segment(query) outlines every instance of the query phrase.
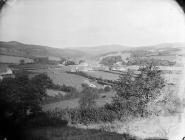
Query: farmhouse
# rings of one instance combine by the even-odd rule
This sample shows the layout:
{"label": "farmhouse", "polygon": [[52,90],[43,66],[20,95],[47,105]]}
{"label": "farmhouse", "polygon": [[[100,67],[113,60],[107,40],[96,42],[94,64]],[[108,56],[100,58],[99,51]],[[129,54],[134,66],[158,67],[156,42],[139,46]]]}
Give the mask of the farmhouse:
{"label": "farmhouse", "polygon": [[15,76],[13,73],[13,72],[10,68],[6,67],[0,67],[0,80],[2,80],[4,78],[14,78]]}

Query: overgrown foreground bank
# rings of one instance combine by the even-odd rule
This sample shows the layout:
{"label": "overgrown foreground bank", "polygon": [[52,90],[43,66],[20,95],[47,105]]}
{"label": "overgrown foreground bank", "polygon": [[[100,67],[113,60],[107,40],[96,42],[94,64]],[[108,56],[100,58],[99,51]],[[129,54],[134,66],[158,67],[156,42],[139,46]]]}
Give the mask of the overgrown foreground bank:
{"label": "overgrown foreground bank", "polygon": [[167,87],[165,80],[161,77],[162,72],[157,67],[152,64],[148,64],[148,65],[140,67],[139,72],[137,75],[129,71],[125,74],[120,75],[120,78],[116,81],[114,81],[112,88],[117,92],[112,102],[101,107],[97,107],[95,100],[97,97],[97,90],[86,86],[82,92],[79,102],[80,106],[78,108],[70,109],[65,109],[46,112],[42,112],[41,105],[45,97],[45,92],[47,88],[52,86],[52,81],[45,75],[39,75],[30,79],[24,75],[17,75],[15,79],[6,79],[1,82],[1,93],[0,100],[2,112],[1,119],[1,137],[8,137],[8,139],[14,139],[24,133],[24,139],[38,139],[42,140],[51,139],[70,139],[68,140],[77,139],[95,139],[99,140],[110,139],[126,139],[124,140],[137,139],[126,134],[118,134],[104,131],[110,131],[106,126],[99,130],[84,130],[77,128],[68,127],[67,124],[74,125],[82,124],[87,126],[91,124],[105,123],[111,123],[116,121],[126,123],[131,119],[138,118],[147,118],[153,115],[157,116],[162,114],[171,115],[178,113],[178,109],[181,103],[180,102],[173,92],[168,92],[164,94],[162,91]]}

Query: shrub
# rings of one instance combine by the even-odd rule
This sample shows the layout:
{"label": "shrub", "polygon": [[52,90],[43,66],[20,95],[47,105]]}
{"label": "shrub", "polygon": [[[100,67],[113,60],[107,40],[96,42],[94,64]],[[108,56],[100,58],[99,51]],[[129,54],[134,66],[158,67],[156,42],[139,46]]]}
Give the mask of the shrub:
{"label": "shrub", "polygon": [[122,58],[120,57],[122,56],[108,56],[104,58],[103,58],[100,63],[101,64],[108,66],[112,66],[114,64],[118,62],[123,62]]}
{"label": "shrub", "polygon": [[79,101],[80,107],[81,108],[90,108],[95,107],[96,103],[95,104],[95,99],[98,98],[98,90],[97,89],[85,86],[82,91],[82,95]]}
{"label": "shrub", "polygon": [[105,92],[107,92],[111,91],[111,87],[110,86],[106,86],[104,89]]}
{"label": "shrub", "polygon": [[28,75],[19,73],[15,78],[6,78],[1,81],[0,85],[0,89],[1,93],[0,94],[0,98],[1,104],[3,104],[7,107],[2,110],[6,111],[4,113],[8,112],[14,114],[11,116],[13,116],[18,119],[27,116],[27,112],[29,109],[32,113],[36,113],[40,111],[41,110],[41,106],[40,105],[43,98],[44,97],[46,96],[46,87],[52,83],[52,81],[47,76],[42,74],[40,75],[38,75],[31,79],[28,78]]}
{"label": "shrub", "polygon": [[51,111],[48,112],[48,115],[52,117],[50,118],[60,118],[61,120],[65,120],[69,122],[70,123],[79,123],[88,124],[102,122],[111,122],[117,119],[118,119],[118,117],[117,113],[112,110],[109,109],[104,107],[96,107],[92,108],[81,108],[67,109]]}
{"label": "shrub", "polygon": [[140,74],[139,74],[135,76],[132,72],[128,71],[126,74],[122,74],[116,83],[114,87],[115,90],[117,95],[114,99],[113,102],[113,109],[118,110],[119,113],[121,109],[132,114],[144,116],[147,112],[146,111],[146,107],[148,103],[152,100],[153,100],[158,96],[160,95],[160,91],[164,86],[164,80],[161,76],[161,71],[155,66],[152,63],[145,66],[139,68]]}
{"label": "shrub", "polygon": [[161,98],[156,101],[152,102],[148,108],[151,113],[158,115],[173,115],[179,113],[181,113],[182,109],[182,103],[176,92],[173,91],[167,88],[167,89],[163,91],[164,96],[163,94],[162,98]]}

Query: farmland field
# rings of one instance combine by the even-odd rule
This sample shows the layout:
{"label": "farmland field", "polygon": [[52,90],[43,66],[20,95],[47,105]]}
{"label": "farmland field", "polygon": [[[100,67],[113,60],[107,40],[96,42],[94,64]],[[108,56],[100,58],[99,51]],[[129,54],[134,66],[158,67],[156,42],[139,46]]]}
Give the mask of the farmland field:
{"label": "farmland field", "polygon": [[[32,70],[32,72],[43,73],[47,73],[48,76],[52,79],[55,84],[63,85],[64,84],[68,86],[71,86],[76,88],[80,90],[81,90],[81,84],[88,80],[88,79],[82,76],[68,73],[65,72],[67,68],[66,67],[62,67],[60,68],[54,68],[44,69]],[[100,88],[103,87],[99,84],[95,82],[92,83],[95,84],[97,88]]]}
{"label": "farmland field", "polygon": [[46,93],[48,96],[53,96],[54,97],[60,94],[61,95],[65,96],[67,93],[63,91],[59,91],[50,89],[48,89],[47,88]]}
{"label": "farmland field", "polygon": [[91,76],[104,79],[111,80],[117,80],[119,78],[119,74],[116,74],[102,71],[87,71],[89,72],[84,72]]}
{"label": "farmland field", "polygon": [[79,98],[75,98],[77,99],[71,99],[58,102],[47,104],[42,106],[44,107],[42,109],[45,111],[59,109],[71,108],[75,108],[79,106],[78,105]]}
{"label": "farmland field", "polygon": [[[79,107],[79,102],[78,104],[79,98],[76,98],[74,99],[65,100],[53,103],[43,105],[43,110],[45,111],[59,109],[71,108],[75,108]],[[96,105],[98,106],[102,106],[106,104],[107,103],[111,103],[112,99],[112,97],[113,97],[115,93],[111,91],[109,92],[100,94],[100,96],[97,100],[96,98]]]}
{"label": "farmland field", "polygon": [[33,60],[28,58],[15,56],[1,55],[0,56],[0,62],[3,63],[8,63],[19,64],[20,62],[20,60],[24,60],[26,64],[27,63],[32,63],[33,61]]}
{"label": "farmland field", "polygon": [[63,85],[64,84],[68,86],[72,86],[78,89],[82,88],[81,87],[82,82],[83,83],[86,78],[83,77],[78,75],[70,74],[64,72],[60,72],[56,70],[52,69],[48,70],[47,71],[48,76],[52,79],[55,84]]}

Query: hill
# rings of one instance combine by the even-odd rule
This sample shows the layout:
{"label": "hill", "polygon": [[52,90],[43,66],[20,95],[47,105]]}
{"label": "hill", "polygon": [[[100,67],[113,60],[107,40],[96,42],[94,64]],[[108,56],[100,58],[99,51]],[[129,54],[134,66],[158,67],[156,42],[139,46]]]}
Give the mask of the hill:
{"label": "hill", "polygon": [[113,44],[111,45],[104,45],[100,46],[88,47],[80,47],[75,50],[77,50],[82,51],[92,56],[97,56],[105,53],[116,52],[126,50],[130,48],[129,46],[117,45],[118,44]]}
{"label": "hill", "polygon": [[14,41],[8,42],[1,42],[0,40],[0,55],[15,56],[19,57],[32,58],[40,56],[45,56],[66,57],[75,59],[79,59],[83,58],[86,60],[100,61],[103,58],[109,56],[116,56],[118,55],[125,59],[124,57],[129,56],[134,56],[141,57],[145,56],[146,57],[151,56],[156,57],[161,56],[159,57],[166,56],[164,57],[169,56],[180,54],[181,50],[181,48],[185,47],[185,44],[181,43],[167,43],[150,46],[129,47],[129,46],[118,45],[114,44],[110,45],[106,45],[90,47],[68,48],[63,49],[48,47],[49,46],[33,45],[25,44],[18,42]]}
{"label": "hill", "polygon": [[35,45],[24,44],[19,42],[13,41],[9,42],[0,42],[0,54],[4,55],[13,56],[23,57],[28,58],[32,58],[40,56],[49,56],[62,57],[79,58],[85,55],[85,53],[81,51],[78,50],[66,49],[52,48],[47,46]]}

